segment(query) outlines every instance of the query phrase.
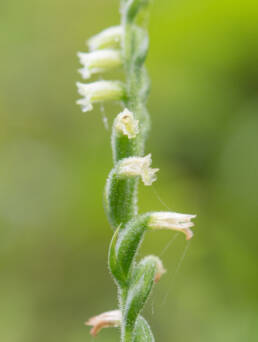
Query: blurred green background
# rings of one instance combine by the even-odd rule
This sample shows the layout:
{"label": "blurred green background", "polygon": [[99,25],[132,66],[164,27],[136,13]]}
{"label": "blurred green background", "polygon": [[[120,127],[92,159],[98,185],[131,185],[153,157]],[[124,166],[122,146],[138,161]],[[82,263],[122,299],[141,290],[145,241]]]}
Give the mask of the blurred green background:
{"label": "blurred green background", "polygon": [[[152,82],[152,88],[149,105],[153,126],[145,151],[153,153],[153,166],[161,169],[158,180],[153,187],[140,187],[139,211],[171,209],[175,211],[198,214],[194,238],[189,245],[180,234],[173,242],[174,232],[149,233],[139,254],[154,253],[161,256],[168,271],[156,288],[143,313],[152,325],[157,342],[224,342],[258,342],[258,199],[258,4],[256,0],[237,1],[225,0],[156,0],[153,5],[150,26],[151,45],[147,64]],[[102,196],[105,180],[111,167],[110,130],[105,129],[103,119],[108,118],[109,126],[120,109],[118,105],[106,104],[103,110],[98,106],[91,112],[83,114],[74,102],[78,97],[74,83],[79,80],[77,51],[86,51],[85,40],[101,30],[119,22],[118,0],[55,0],[33,1],[3,0],[0,5],[1,78],[0,91],[0,340],[7,342],[70,342],[93,341],[83,323],[91,316],[116,307],[116,289],[107,269],[107,251],[112,232],[108,225],[103,209]],[[106,329],[96,338],[100,342],[119,341],[119,330]],[[117,74],[108,74],[107,78],[116,78]]]}

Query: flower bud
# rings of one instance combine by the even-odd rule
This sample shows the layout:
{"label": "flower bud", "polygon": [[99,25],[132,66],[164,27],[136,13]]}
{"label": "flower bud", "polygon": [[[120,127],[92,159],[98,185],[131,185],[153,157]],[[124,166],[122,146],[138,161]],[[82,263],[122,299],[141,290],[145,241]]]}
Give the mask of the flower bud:
{"label": "flower bud", "polygon": [[152,161],[151,158],[151,154],[146,155],[148,156],[142,157],[133,157],[125,158],[119,163],[118,170],[118,175],[121,176],[125,176],[129,177],[140,176],[143,182],[146,186],[150,186],[155,181],[157,177],[156,177],[155,173],[159,171],[159,169],[152,169],[150,166]]}
{"label": "flower bud", "polygon": [[93,52],[87,53],[83,53],[79,52],[78,55],[80,62],[83,66],[79,71],[84,79],[90,78],[92,74],[96,74],[108,71],[121,65],[122,65],[122,61],[121,54],[118,50],[107,49],[103,50],[98,50]]}
{"label": "flower bud", "polygon": [[156,271],[154,279],[154,282],[157,283],[166,272],[166,270],[163,265],[162,261],[157,257],[156,258]]}
{"label": "flower bud", "polygon": [[108,28],[96,35],[91,38],[88,42],[88,44],[90,51],[93,51],[99,49],[108,48],[112,48],[120,46],[122,34],[122,30],[123,31],[121,26],[114,26]]}
{"label": "flower bud", "polygon": [[131,112],[127,109],[124,110],[124,111],[119,114],[116,118],[114,122],[114,127],[116,131],[117,132],[123,135],[127,135],[129,139],[135,138],[136,136],[139,132],[139,124],[138,126],[139,121],[135,119],[133,113]]}
{"label": "flower bud", "polygon": [[102,328],[113,327],[117,327],[121,325],[122,317],[121,311],[119,310],[115,310],[107,312],[106,312],[94,317],[90,318],[85,324],[91,326],[92,326],[92,328],[90,332],[92,336],[96,336]]}
{"label": "flower bud", "polygon": [[190,228],[195,225],[190,220],[196,217],[196,215],[182,214],[174,212],[155,212],[150,214],[150,220],[148,224],[149,228],[154,229],[163,229],[174,230],[183,232],[186,236],[187,241],[188,240],[192,238],[193,234],[192,230]]}
{"label": "flower bud", "polygon": [[92,104],[98,102],[106,101],[111,100],[121,100],[124,98],[125,92],[124,88],[121,82],[115,81],[99,81],[91,83],[85,84],[78,82],[77,83],[78,90],[79,94],[83,96],[83,98],[78,100],[76,103],[82,106],[82,112],[91,111],[93,108]]}

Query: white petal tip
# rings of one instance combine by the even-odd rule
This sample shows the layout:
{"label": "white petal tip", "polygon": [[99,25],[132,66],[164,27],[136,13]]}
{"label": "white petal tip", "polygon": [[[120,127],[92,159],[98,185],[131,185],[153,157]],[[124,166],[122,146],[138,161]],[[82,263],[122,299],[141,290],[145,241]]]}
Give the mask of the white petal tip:
{"label": "white petal tip", "polygon": [[95,337],[99,332],[102,328],[115,327],[116,327],[120,326],[122,318],[122,315],[120,310],[113,310],[115,311],[111,311],[103,313],[97,316],[95,316],[91,318],[86,322],[85,321],[85,325],[92,326],[92,328],[90,332],[93,337]]}
{"label": "white petal tip", "polygon": [[150,228],[155,229],[166,229],[171,230],[180,231],[185,234],[186,238],[186,240],[190,240],[193,236],[194,235],[191,229],[190,228],[194,226],[194,223],[190,220],[196,217],[196,215],[182,214],[174,212],[156,212],[151,214]]}

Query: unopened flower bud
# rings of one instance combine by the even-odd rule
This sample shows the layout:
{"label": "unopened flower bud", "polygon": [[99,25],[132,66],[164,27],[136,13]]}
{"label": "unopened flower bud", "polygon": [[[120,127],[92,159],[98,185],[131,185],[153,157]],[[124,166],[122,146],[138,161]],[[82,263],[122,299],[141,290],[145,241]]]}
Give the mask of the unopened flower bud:
{"label": "unopened flower bud", "polygon": [[124,88],[122,83],[117,81],[98,81],[91,83],[85,84],[78,82],[77,83],[78,90],[79,94],[83,96],[83,98],[78,100],[76,103],[82,106],[82,112],[91,111],[93,108],[92,104],[98,102],[106,101],[111,100],[122,100],[125,94]]}
{"label": "unopened flower bud", "polygon": [[78,55],[80,62],[83,66],[83,68],[79,69],[80,74],[81,72],[82,77],[86,79],[90,78],[92,74],[96,74],[108,71],[121,65],[122,63],[121,53],[117,50],[107,49],[99,50],[88,53],[83,53],[79,52]]}
{"label": "unopened flower bud", "polygon": [[122,27],[120,26],[115,26],[108,28],[96,35],[91,38],[88,42],[89,49],[92,51],[94,50],[106,48],[112,48],[120,46],[122,34]]}
{"label": "unopened flower bud", "polygon": [[90,332],[92,336],[96,336],[102,328],[112,327],[116,327],[120,326],[122,318],[122,315],[120,310],[116,310],[112,311],[106,312],[94,317],[90,318],[85,324],[91,326],[92,326],[92,328]]}
{"label": "unopened flower bud", "polygon": [[124,110],[124,111],[119,114],[118,115],[115,120],[114,125],[115,130],[121,134],[126,135],[127,135],[129,139],[135,138],[136,136],[139,132],[139,127],[138,125],[139,121],[135,119],[133,113],[131,112],[127,109]]}
{"label": "unopened flower bud", "polygon": [[156,179],[157,178],[155,174],[160,169],[154,169],[150,167],[152,162],[151,158],[151,154],[146,155],[148,156],[142,157],[134,157],[124,158],[121,162],[120,161],[118,174],[121,176],[125,176],[129,177],[140,176],[144,184],[148,186],[152,184]]}
{"label": "unopened flower bud", "polygon": [[148,226],[153,229],[163,229],[174,230],[183,232],[186,236],[187,241],[188,240],[192,238],[193,234],[192,230],[190,228],[195,225],[191,221],[191,219],[195,219],[196,215],[182,214],[174,212],[155,212],[150,214],[150,220]]}

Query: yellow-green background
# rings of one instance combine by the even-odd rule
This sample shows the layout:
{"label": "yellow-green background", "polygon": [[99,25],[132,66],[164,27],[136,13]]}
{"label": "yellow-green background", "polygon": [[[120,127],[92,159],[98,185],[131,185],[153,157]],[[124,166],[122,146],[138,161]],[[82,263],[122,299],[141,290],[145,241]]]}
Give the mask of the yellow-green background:
{"label": "yellow-green background", "polygon": [[[165,252],[164,247],[175,236],[173,232],[149,233],[141,250],[141,255],[164,252],[162,257],[168,272],[156,287],[144,313],[153,328],[157,342],[258,342],[258,199],[258,4],[256,0],[156,0],[153,5],[150,26],[151,45],[147,64],[152,82],[152,88],[149,105],[153,125],[146,149],[153,154],[153,165],[160,168],[159,178],[153,187],[140,187],[139,211],[171,209],[175,211],[198,214],[194,238],[188,246],[181,234]],[[2,0],[0,6],[0,298],[0,340],[6,342],[72,342],[93,341],[83,323],[90,316],[116,307],[116,290],[107,269],[107,249],[112,234],[105,217],[102,204],[102,196],[105,180],[111,167],[110,132],[105,129],[102,120],[105,115],[111,126],[114,115],[121,109],[118,105],[106,105],[102,114],[98,105],[93,112],[83,114],[75,103],[77,97],[75,82],[80,79],[76,51],[87,51],[83,41],[104,28],[119,23],[118,0],[20,0]],[[107,329],[98,336],[98,342],[119,341],[119,332],[114,329]],[[106,78],[116,78],[117,74],[108,74]]]}

